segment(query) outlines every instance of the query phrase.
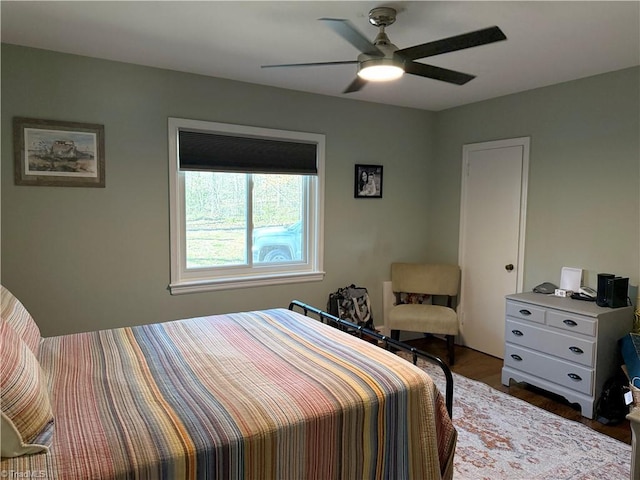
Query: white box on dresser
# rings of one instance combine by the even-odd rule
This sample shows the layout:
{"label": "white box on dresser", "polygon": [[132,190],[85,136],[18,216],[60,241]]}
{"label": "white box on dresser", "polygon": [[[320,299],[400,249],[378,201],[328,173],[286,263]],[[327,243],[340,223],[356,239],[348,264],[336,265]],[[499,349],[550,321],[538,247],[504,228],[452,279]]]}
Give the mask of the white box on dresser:
{"label": "white box on dresser", "polygon": [[580,404],[582,416],[593,419],[595,406],[604,384],[621,366],[617,341],[632,330],[633,306],[614,309],[599,307],[595,303],[529,292],[506,296],[505,345],[504,365],[502,371],[502,384],[509,386],[510,379],[530,384],[565,397],[569,402]]}

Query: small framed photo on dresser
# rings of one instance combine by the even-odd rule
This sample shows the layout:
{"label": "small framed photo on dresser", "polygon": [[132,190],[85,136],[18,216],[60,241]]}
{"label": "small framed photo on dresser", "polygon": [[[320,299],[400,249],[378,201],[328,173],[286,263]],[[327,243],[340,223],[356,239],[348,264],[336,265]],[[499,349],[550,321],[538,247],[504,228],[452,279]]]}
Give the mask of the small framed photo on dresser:
{"label": "small framed photo on dresser", "polygon": [[355,164],[354,196],[356,198],[382,198],[383,176],[383,166],[377,165]]}

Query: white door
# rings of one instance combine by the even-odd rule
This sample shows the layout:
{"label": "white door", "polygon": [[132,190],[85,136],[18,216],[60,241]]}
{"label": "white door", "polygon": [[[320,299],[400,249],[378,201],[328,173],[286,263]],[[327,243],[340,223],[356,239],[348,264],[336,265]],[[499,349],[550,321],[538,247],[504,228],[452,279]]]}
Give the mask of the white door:
{"label": "white door", "polygon": [[528,167],[529,137],[464,145],[463,150],[461,213],[459,263],[462,271],[460,303],[458,309],[462,343],[469,347],[500,358],[504,356],[505,295],[521,291],[523,274],[524,233]]}

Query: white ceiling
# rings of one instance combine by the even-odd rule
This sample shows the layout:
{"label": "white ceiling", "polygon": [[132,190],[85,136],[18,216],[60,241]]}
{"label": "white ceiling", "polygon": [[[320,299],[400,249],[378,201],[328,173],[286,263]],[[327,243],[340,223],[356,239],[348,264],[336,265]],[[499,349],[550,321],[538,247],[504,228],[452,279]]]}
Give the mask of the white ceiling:
{"label": "white ceiling", "polygon": [[[628,67],[640,64],[640,2],[594,1],[461,2],[457,1],[378,2],[312,1],[275,2],[271,1],[146,1],[142,2],[56,1],[4,1],[0,2],[2,42],[53,50],[297,90],[434,111]],[[495,25],[502,29],[509,40],[420,60],[424,63],[478,75],[463,87],[409,75],[391,83],[368,84],[362,91],[345,95],[341,93],[355,77],[356,65],[295,68],[261,69],[260,65],[269,64],[355,60],[359,52],[317,19],[324,17],[348,19],[371,40],[378,30],[369,24],[367,16],[370,9],[379,6],[392,6],[398,10],[397,22],[386,30],[392,42],[403,48]]]}

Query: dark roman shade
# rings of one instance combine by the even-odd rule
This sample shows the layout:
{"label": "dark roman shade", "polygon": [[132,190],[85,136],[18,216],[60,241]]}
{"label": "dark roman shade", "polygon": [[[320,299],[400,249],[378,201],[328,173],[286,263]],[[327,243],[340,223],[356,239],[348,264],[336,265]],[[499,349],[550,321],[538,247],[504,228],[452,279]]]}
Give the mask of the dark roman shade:
{"label": "dark roman shade", "polygon": [[291,141],[228,135],[181,130],[179,130],[179,162],[181,170],[210,171],[253,173],[267,173],[313,175],[317,175],[317,145],[313,143],[307,143]]}

